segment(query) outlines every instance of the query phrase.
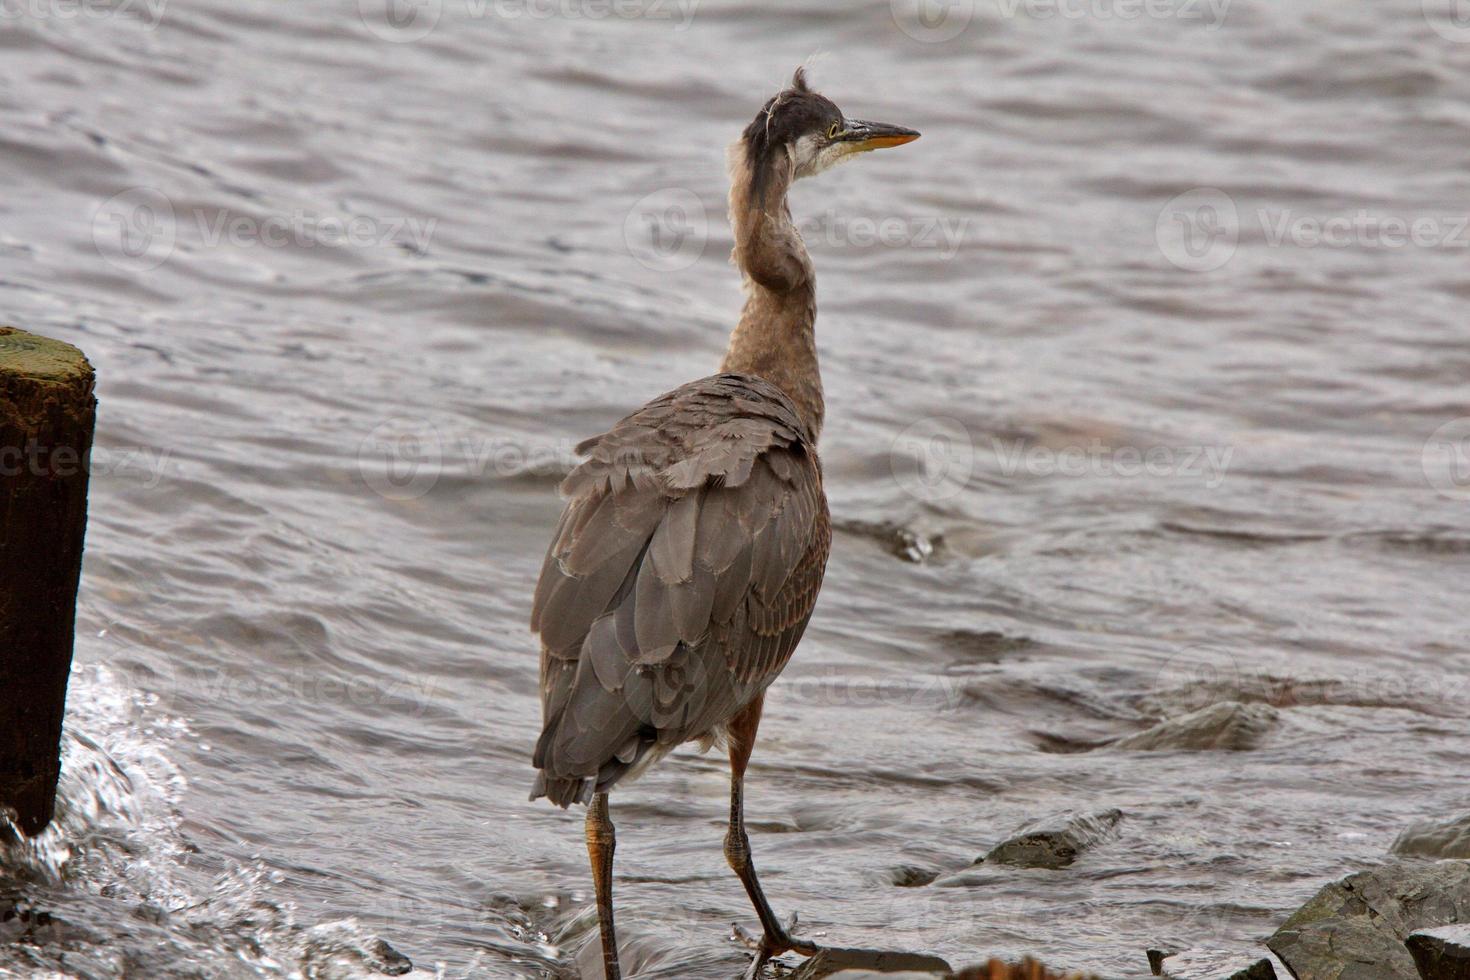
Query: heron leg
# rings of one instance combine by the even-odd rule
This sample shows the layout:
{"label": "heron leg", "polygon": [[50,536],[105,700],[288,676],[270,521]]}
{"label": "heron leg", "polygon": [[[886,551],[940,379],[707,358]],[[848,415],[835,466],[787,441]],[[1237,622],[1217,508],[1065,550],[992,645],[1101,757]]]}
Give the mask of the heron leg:
{"label": "heron leg", "polygon": [[758,978],[765,963],[772,957],[791,950],[809,957],[820,949],[815,944],[794,938],[777,918],[764,894],[755,870],[743,817],[743,781],[760,720],[763,698],[758,697],[730,723],[731,798],[729,827],[724,842],[724,851],[728,862],[744,886],[762,925],[763,935],[747,978]]}
{"label": "heron leg", "polygon": [[604,966],[605,980],[621,980],[618,952],[615,934],[612,899],[612,872],[615,847],[615,831],[609,815],[608,793],[595,793],[587,808],[586,821],[586,840],[593,874]]}

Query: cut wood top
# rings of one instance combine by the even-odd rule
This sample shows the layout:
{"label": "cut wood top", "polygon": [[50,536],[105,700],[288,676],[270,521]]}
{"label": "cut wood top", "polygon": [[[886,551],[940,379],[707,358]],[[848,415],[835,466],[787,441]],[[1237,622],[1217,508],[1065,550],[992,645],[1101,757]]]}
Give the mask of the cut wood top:
{"label": "cut wood top", "polygon": [[62,383],[82,381],[90,384],[94,374],[93,369],[84,354],[77,348],[67,343],[6,326],[0,326],[0,370],[7,374]]}

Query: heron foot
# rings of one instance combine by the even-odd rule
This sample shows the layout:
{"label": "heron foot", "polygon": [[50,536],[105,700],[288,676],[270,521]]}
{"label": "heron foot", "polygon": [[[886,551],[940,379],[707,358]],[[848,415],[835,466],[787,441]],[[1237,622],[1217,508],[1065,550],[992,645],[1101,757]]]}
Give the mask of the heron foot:
{"label": "heron foot", "polygon": [[819,952],[821,947],[807,940],[795,938],[791,933],[797,928],[798,916],[794,912],[776,931],[766,931],[757,939],[736,923],[733,927],[734,937],[756,953],[754,959],[743,980],[759,980],[767,962],[774,957],[787,952],[794,952],[804,957],[810,957]]}

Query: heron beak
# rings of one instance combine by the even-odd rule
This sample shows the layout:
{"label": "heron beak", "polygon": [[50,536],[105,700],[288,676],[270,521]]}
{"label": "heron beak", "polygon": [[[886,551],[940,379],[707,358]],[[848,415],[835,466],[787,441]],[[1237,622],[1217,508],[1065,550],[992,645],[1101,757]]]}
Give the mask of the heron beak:
{"label": "heron beak", "polygon": [[846,131],[839,135],[838,140],[851,145],[851,152],[863,152],[902,145],[918,139],[921,134],[914,130],[890,124],[862,121],[849,121]]}

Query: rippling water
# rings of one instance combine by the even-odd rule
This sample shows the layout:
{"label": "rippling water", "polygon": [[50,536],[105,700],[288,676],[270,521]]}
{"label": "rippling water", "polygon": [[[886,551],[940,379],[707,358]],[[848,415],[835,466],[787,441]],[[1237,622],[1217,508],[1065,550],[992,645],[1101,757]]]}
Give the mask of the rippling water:
{"label": "rippling water", "polygon": [[[377,937],[443,977],[570,977],[592,928],[579,814],[525,803],[539,715],[528,600],[573,445],[662,390],[713,369],[740,301],[723,216],[723,147],[794,67],[817,51],[815,81],[851,113],[918,127],[926,138],[798,187],[793,201],[818,267],[829,420],[822,447],[839,537],[808,639],[770,696],[748,796],[755,851],[773,901],[820,941],[929,950],[959,962],[1024,951],[1111,977],[1144,975],[1143,946],[1169,936],[1221,952],[1252,945],[1324,880],[1378,859],[1406,822],[1464,805],[1467,739],[1466,482],[1450,451],[1470,432],[1465,307],[1470,295],[1470,29],[1435,2],[1012,0],[920,10],[907,4],[632,3],[431,1],[397,8],[236,0],[0,0],[0,319],[79,344],[98,368],[100,409],[60,819],[38,844],[3,852],[0,975],[99,977],[363,976],[383,967]],[[722,759],[683,751],[614,798],[626,967],[644,977],[727,978],[745,962],[729,924],[754,920],[720,850],[727,794]],[[1124,814],[1114,837],[1059,872],[970,865],[1026,819],[1109,806]],[[1241,751],[1129,751],[1110,742],[1219,701],[1267,702],[1275,713]]]}

